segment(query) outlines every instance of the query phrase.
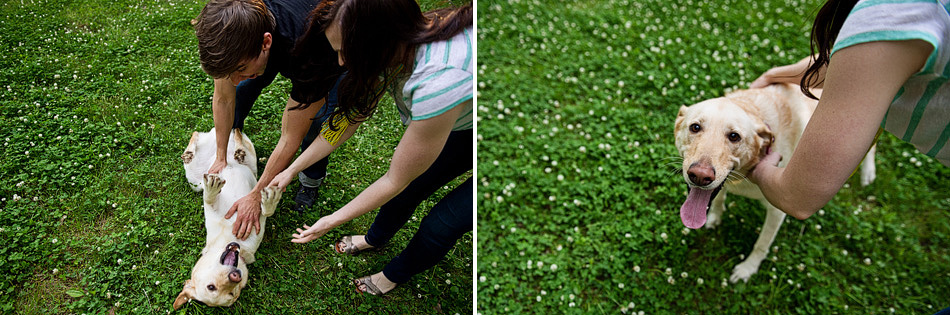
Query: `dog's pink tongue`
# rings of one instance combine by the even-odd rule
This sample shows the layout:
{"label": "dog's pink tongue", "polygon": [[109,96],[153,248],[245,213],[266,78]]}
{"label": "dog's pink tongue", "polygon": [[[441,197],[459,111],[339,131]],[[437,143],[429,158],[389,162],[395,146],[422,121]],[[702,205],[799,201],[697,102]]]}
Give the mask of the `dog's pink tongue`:
{"label": "dog's pink tongue", "polygon": [[687,228],[696,229],[702,227],[706,220],[706,212],[713,190],[706,190],[695,188],[690,189],[690,190],[687,198],[680,210],[680,214],[682,222]]}

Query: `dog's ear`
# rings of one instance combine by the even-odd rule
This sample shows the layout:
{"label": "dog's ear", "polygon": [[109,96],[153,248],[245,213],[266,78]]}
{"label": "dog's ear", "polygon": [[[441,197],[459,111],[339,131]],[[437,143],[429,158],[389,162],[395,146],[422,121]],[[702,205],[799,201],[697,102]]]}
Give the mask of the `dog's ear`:
{"label": "dog's ear", "polygon": [[173,305],[174,310],[180,309],[183,305],[192,300],[195,299],[196,292],[193,280],[189,279],[184,282],[182,290],[176,298]]}
{"label": "dog's ear", "polygon": [[682,105],[679,110],[674,126],[674,130],[680,130],[683,122],[685,118],[685,113],[688,109],[686,105]]}
{"label": "dog's ear", "polygon": [[760,142],[759,149],[757,156],[760,158],[765,156],[767,151],[766,149],[772,145],[774,141],[774,136],[771,131],[768,125],[763,123],[759,125],[756,132]]}

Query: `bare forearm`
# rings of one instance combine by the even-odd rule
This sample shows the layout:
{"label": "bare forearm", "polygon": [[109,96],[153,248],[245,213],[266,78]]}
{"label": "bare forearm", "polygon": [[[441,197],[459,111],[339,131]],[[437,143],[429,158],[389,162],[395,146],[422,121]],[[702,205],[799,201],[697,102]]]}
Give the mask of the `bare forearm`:
{"label": "bare forearm", "polygon": [[286,168],[290,163],[299,147],[299,141],[296,145],[288,144],[287,140],[282,138],[278,143],[268,160],[258,182],[251,193],[260,193],[270,182],[275,176]]}
{"label": "bare forearm", "polygon": [[297,173],[319,161],[327,156],[350,138],[358,128],[361,123],[348,125],[348,126],[335,145],[329,143],[321,132],[320,136],[302,153],[301,153],[287,169],[290,172]]}
{"label": "bare forearm", "polygon": [[395,183],[388,174],[378,179],[378,180],[362,191],[359,195],[344,206],[329,216],[328,224],[333,228],[380,207],[403,191],[408,186],[408,182],[404,183]]}
{"label": "bare forearm", "polygon": [[215,88],[213,93],[212,102],[213,121],[215,129],[216,141],[216,158],[221,161],[226,159],[227,148],[231,130],[233,126],[234,120],[235,95],[236,89],[225,80],[215,80]]}

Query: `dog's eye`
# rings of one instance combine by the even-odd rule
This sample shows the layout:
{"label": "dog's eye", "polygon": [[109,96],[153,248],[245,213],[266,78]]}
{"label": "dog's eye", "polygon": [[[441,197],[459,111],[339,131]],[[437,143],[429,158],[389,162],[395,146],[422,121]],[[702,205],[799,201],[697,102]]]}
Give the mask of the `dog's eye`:
{"label": "dog's eye", "polygon": [[729,140],[730,141],[735,143],[741,140],[741,136],[738,133],[732,132],[727,135],[727,136]]}
{"label": "dog's eye", "polygon": [[211,291],[215,291],[216,290],[216,286],[212,284],[211,284],[207,286],[207,289]]}
{"label": "dog's eye", "polygon": [[702,130],[702,127],[698,124],[695,123],[690,125],[689,130],[694,133],[696,133]]}

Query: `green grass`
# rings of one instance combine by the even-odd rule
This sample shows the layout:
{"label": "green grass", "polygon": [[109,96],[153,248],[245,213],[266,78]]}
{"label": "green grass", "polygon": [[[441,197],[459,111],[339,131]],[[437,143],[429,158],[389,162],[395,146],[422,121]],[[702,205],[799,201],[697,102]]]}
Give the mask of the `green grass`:
{"label": "green grass", "polygon": [[[188,189],[179,157],[193,131],[208,131],[212,126],[210,100],[213,82],[199,68],[196,40],[189,22],[200,10],[202,1],[47,1],[25,0],[0,3],[0,53],[0,217],[0,313],[151,314],[168,312],[202,247],[205,234],[200,195]],[[412,221],[381,251],[355,257],[336,255],[329,246],[339,236],[366,232],[376,211],[336,228],[324,237],[302,246],[289,242],[294,229],[339,208],[384,173],[403,129],[391,100],[387,98],[374,118],[365,124],[359,133],[332,156],[328,180],[321,190],[322,206],[301,218],[291,211],[293,183],[269,223],[255,264],[250,266],[250,283],[232,308],[211,308],[191,303],[182,312],[192,314],[413,313],[469,313],[472,308],[473,237],[464,236],[444,261],[381,298],[355,294],[349,279],[377,272],[407,244],[425,213],[447,190],[423,203]],[[279,136],[279,119],[290,85],[282,78],[264,92],[256,104],[245,130],[256,146],[260,158],[270,154]],[[423,1],[424,9],[443,5],[443,1]]]}
{"label": "green grass", "polygon": [[590,1],[478,1],[478,84],[477,307],[480,314],[546,313],[586,314],[591,313],[775,313],[832,314],[933,313],[950,305],[946,294],[950,289],[950,192],[945,185],[950,169],[889,135],[883,136],[878,151],[877,182],[863,189],[854,177],[820,213],[802,222],[788,216],[767,258],[748,283],[725,283],[733,267],[750,251],[765,215],[760,204],[735,195],[729,198],[723,224],[715,230],[686,230],[677,213],[686,196],[685,184],[674,158],[673,123],[678,108],[745,86],[768,68],[797,61],[809,53],[807,35],[819,1]]}

